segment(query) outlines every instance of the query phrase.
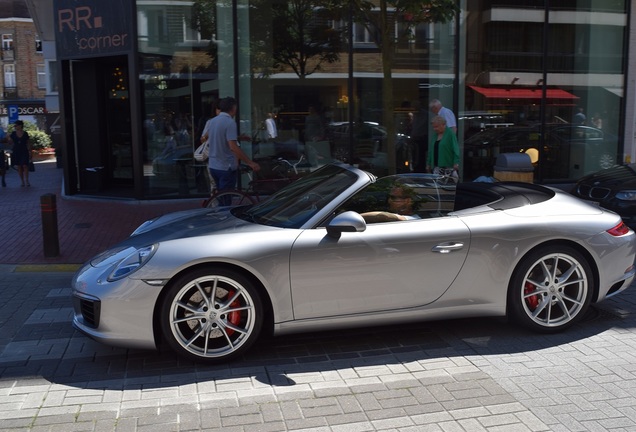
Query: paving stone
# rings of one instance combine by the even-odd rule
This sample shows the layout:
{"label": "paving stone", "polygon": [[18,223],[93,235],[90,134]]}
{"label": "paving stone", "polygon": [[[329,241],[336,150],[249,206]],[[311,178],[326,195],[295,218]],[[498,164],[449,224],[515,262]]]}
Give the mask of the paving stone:
{"label": "paving stone", "polygon": [[[408,335],[408,331],[356,331],[306,335],[271,340],[261,353],[232,364],[209,367],[181,361],[171,354],[119,349],[99,345],[73,331],[59,329],[70,309],[63,299],[72,274],[57,274],[50,278],[16,273],[0,266],[0,417],[3,427],[29,431],[121,430],[126,431],[154,430],[161,424],[162,430],[261,431],[295,430],[345,432],[377,430],[388,431],[569,431],[636,431],[636,295],[629,290],[608,302],[607,308],[619,307],[625,312],[582,323],[572,331],[557,335],[538,336],[491,320],[462,320],[406,326],[414,335],[396,342],[392,335]],[[10,321],[3,321],[1,299],[14,302]],[[20,294],[32,291],[29,303]],[[425,338],[429,346],[421,348]]]}

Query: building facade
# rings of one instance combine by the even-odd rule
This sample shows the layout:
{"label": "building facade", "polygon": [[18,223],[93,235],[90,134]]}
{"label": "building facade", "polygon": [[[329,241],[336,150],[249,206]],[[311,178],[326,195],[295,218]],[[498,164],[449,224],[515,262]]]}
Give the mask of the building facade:
{"label": "building facade", "polygon": [[[634,101],[629,58],[631,1],[569,0],[526,2],[496,0],[460,1],[452,15],[433,16],[429,10],[398,9],[401,3],[385,2],[342,2],[341,9],[323,1],[235,0],[227,3],[208,0],[115,0],[110,2],[55,0],[51,15],[58,62],[66,193],[131,197],[145,199],[203,196],[209,193],[204,166],[193,159],[202,128],[220,97],[233,96],[240,102],[237,120],[244,150],[263,166],[263,176],[278,176],[272,167],[279,156],[294,162],[303,156],[302,170],[312,170],[334,159],[352,163],[378,174],[424,169],[431,135],[429,102],[437,98],[455,114],[461,151],[460,172],[465,180],[496,174],[498,154],[511,152],[529,154],[536,183],[569,183],[588,173],[633,158]],[[266,119],[275,119],[276,137],[268,136]]]}
{"label": "building facade", "polygon": [[1,74],[0,79],[0,124],[6,128],[10,115],[19,116],[24,120],[44,125],[45,119],[45,97],[47,81],[46,65],[43,57],[42,42],[35,25],[24,2],[1,0],[0,5],[0,36],[1,40],[0,59]]}

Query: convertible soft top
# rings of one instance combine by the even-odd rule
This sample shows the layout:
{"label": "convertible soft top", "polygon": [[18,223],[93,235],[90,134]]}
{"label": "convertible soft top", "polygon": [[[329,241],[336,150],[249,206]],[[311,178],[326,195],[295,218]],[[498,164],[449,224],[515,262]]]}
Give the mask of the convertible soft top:
{"label": "convertible soft top", "polygon": [[499,182],[495,183],[477,182],[458,183],[455,205],[455,211],[486,205],[495,210],[504,210],[521,207],[526,205],[537,204],[548,200],[555,196],[554,191],[546,187],[529,183],[517,182]]}

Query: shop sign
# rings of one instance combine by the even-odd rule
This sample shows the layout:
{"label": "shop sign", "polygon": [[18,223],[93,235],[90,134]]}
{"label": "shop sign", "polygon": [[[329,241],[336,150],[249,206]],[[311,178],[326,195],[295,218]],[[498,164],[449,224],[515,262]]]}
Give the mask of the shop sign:
{"label": "shop sign", "polygon": [[133,4],[131,0],[54,0],[54,15],[57,53],[58,57],[64,59],[102,56],[106,55],[127,53],[132,50],[134,35],[132,31]]}
{"label": "shop sign", "polygon": [[18,107],[15,105],[9,105],[8,107],[8,111],[9,123],[14,123],[18,120],[19,116]]}
{"label": "shop sign", "polygon": [[[0,105],[0,116],[9,116],[9,122],[14,122],[17,118],[18,116],[27,115],[35,115],[46,114],[46,110],[44,104],[12,104],[10,105]],[[15,120],[11,120],[14,116]]]}

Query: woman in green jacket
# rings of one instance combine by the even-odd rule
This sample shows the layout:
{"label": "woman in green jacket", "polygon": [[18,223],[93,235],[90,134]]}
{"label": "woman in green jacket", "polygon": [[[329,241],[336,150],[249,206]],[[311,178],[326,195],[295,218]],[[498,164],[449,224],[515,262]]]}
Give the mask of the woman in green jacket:
{"label": "woman in green jacket", "polygon": [[435,116],[431,122],[434,133],[432,135],[429,145],[426,170],[435,174],[450,175],[457,177],[457,173],[459,168],[459,148],[457,138],[452,129],[446,127],[446,120],[440,116]]}

